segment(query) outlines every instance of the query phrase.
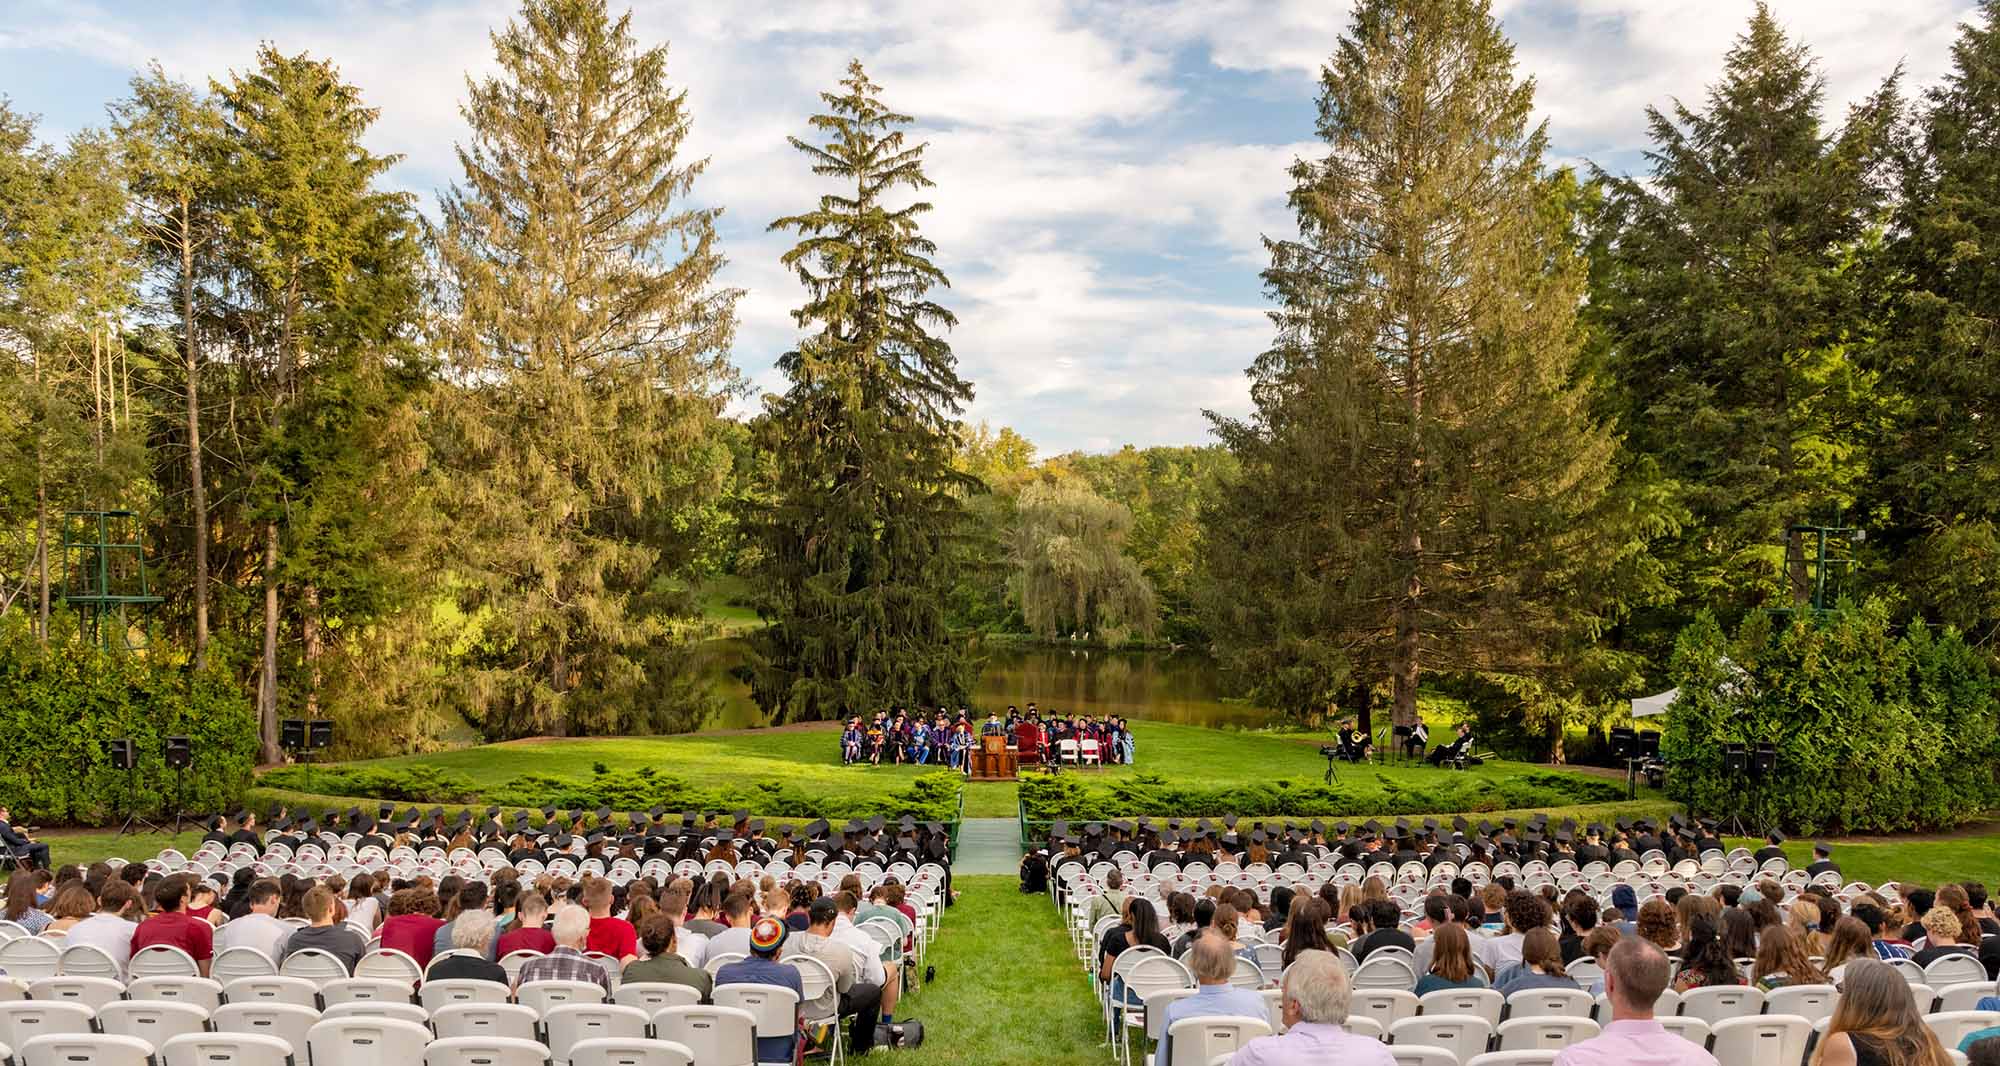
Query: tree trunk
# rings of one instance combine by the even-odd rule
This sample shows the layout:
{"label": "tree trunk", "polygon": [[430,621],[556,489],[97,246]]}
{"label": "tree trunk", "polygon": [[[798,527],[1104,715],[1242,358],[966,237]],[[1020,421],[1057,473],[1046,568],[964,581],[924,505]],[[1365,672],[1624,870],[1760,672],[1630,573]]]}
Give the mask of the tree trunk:
{"label": "tree trunk", "polygon": [[301,631],[304,657],[307,670],[307,684],[305,714],[307,718],[317,718],[319,713],[319,693],[321,677],[319,663],[322,646],[319,619],[320,598],[316,585],[307,583],[303,591],[303,607],[301,621]]}
{"label": "tree trunk", "polygon": [[1351,686],[1348,693],[1350,710],[1356,719],[1358,728],[1364,735],[1373,736],[1372,711],[1373,696],[1372,685],[1358,683]]}
{"label": "tree trunk", "polygon": [[105,421],[104,356],[102,349],[100,330],[94,326],[90,330],[94,416],[93,423],[95,456],[100,471],[104,464],[104,425]]}
{"label": "tree trunk", "polygon": [[[36,630],[39,641],[46,646],[49,636],[50,592],[47,552],[48,543],[47,516],[47,486],[45,449],[41,436],[37,434],[35,447],[36,467],[36,541],[35,564],[38,586],[38,600]],[[34,381],[39,385],[42,379],[39,349],[31,345]],[[38,389],[37,404],[46,404],[46,397],[39,395]]]}
{"label": "tree trunk", "polygon": [[198,399],[199,358],[193,304],[192,256],[193,242],[188,213],[192,205],[183,197],[180,223],[181,291],[184,343],[186,426],[191,492],[193,565],[194,635],[193,663],[197,671],[204,668],[209,632],[208,603],[208,529]]}
{"label": "tree trunk", "polygon": [[276,763],[279,758],[277,713],[277,662],[278,606],[277,569],[279,557],[277,524],[274,520],[265,523],[264,572],[264,632],[258,701],[260,744],[260,762],[266,764]]}

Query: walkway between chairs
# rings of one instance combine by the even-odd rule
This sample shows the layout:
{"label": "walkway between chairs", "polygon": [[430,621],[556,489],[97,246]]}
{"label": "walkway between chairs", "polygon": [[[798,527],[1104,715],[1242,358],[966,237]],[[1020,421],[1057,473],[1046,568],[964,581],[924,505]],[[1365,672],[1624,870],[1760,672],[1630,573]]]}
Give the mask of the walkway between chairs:
{"label": "walkway between chairs", "polygon": [[1017,874],[1021,855],[1019,822],[1011,818],[976,818],[962,820],[956,856],[953,863],[953,874],[982,875]]}

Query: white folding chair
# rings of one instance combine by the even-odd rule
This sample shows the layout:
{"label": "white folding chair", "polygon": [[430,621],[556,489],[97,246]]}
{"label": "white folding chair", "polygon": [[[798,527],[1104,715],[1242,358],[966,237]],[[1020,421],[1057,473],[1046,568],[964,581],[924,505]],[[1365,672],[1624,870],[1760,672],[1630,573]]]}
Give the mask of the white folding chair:
{"label": "white folding chair", "polygon": [[1796,1066],[1802,1060],[1806,1043],[1813,1030],[1812,1023],[1801,1017],[1784,1015],[1760,1015],[1728,1018],[1712,1024],[1710,1053],[1719,1061],[1734,1066]]}
{"label": "white folding chair", "polygon": [[439,1038],[468,1037],[526,1039],[535,1039],[538,1016],[532,1007],[508,1003],[448,1003],[432,1013],[431,1022]]}
{"label": "white folding chair", "polygon": [[1599,1024],[1586,1017],[1563,1015],[1545,1015],[1511,1019],[1501,1023],[1497,1030],[1499,1040],[1498,1051],[1559,1050],[1577,1041],[1596,1036],[1600,1030]]}
{"label": "white folding chair", "polygon": [[1838,990],[1831,984],[1814,985],[1788,985],[1766,992],[1765,1011],[1771,1014],[1796,1015],[1815,1022],[1832,1014],[1839,997]]}
{"label": "white folding chair", "polygon": [[755,1066],[755,1018],[747,1011],[737,1008],[713,1006],[676,1007],[663,1008],[654,1018],[655,1030],[660,1038],[685,1046],[702,1066]]}
{"label": "white folding chair", "polygon": [[281,1003],[310,1008],[317,1011],[319,1004],[317,986],[310,980],[295,977],[274,976],[241,978],[225,983],[221,989],[225,1003]]}
{"label": "white folding chair", "polygon": [[1354,989],[1351,994],[1349,1015],[1372,1018],[1386,1030],[1392,1030],[1396,1022],[1419,1015],[1420,1000],[1412,991],[1398,989]]}
{"label": "white folding chair", "polygon": [[133,954],[128,967],[128,974],[134,979],[153,976],[176,976],[191,977],[200,975],[199,967],[190,954],[180,948],[156,943]]}
{"label": "white folding chair", "polygon": [[412,957],[400,951],[384,949],[377,949],[366,954],[356,964],[354,976],[358,978],[370,978],[401,983],[407,988],[413,988],[422,979],[423,970]]}
{"label": "white folding chair", "polygon": [[518,950],[507,954],[498,960],[499,964],[507,976],[510,985],[518,982],[521,969],[528,961],[540,957],[542,953],[524,950]]}
{"label": "white folding chair", "polygon": [[134,1001],[155,1001],[191,1003],[211,1013],[222,1004],[222,985],[211,979],[195,977],[156,977],[138,979],[128,984],[125,989],[127,999]]}
{"label": "white folding chair", "polygon": [[291,1044],[277,1037],[237,1033],[216,1032],[183,1035],[172,1038],[159,1051],[163,1066],[292,1066]]}
{"label": "white folding chair", "polygon": [[422,1007],[407,1001],[375,1000],[354,1000],[328,1005],[321,1015],[322,1020],[353,1017],[386,1018],[407,1021],[422,1025],[429,1025],[429,1015]]}
{"label": "white folding chair", "polygon": [[1416,1044],[1397,1045],[1392,1044],[1388,1048],[1393,1062],[1398,1066],[1464,1066],[1455,1051],[1442,1047]]}
{"label": "white folding chair", "polygon": [[424,1007],[433,1013],[445,1006],[460,1003],[506,1003],[509,997],[509,988],[505,985],[494,981],[471,979],[449,979],[424,982],[419,991],[419,998]]}
{"label": "white folding chair", "polygon": [[550,1060],[549,1050],[537,1041],[490,1037],[457,1037],[436,1040],[429,1044],[423,1055],[424,1066],[545,1066]]}
{"label": "white folding chair", "polygon": [[1709,1024],[1701,1019],[1686,1016],[1656,1015],[1655,1019],[1669,1032],[1682,1037],[1698,1046],[1706,1048],[1711,1032]]}
{"label": "white folding chair", "polygon": [[1401,957],[1391,956],[1382,956],[1377,952],[1371,952],[1369,956],[1352,975],[1352,985],[1357,991],[1363,989],[1385,989],[1407,991],[1413,990],[1417,979],[1412,964]]}
{"label": "white folding chair", "polygon": [[30,998],[38,1001],[79,1003],[95,1011],[123,999],[125,990],[122,983],[108,978],[75,976],[57,976],[33,981],[28,988]]}
{"label": "white folding chair", "polygon": [[209,1012],[194,1004],[167,1002],[125,1002],[112,1003],[99,1009],[96,1016],[98,1027],[105,1033],[139,1038],[156,1050],[176,1036],[206,1032]]}
{"label": "white folding chair", "polygon": [[[679,1005],[698,1005],[701,998],[699,990],[691,986],[664,982],[632,982],[621,984],[613,995],[613,1001],[621,1005],[637,1007],[647,1011],[649,1017],[663,1007]],[[794,956],[789,962],[810,956]],[[806,999],[817,998],[809,995]]]}
{"label": "white folding chair", "polygon": [[612,1004],[598,1003],[594,1004],[569,1004],[554,1008],[544,1016],[549,1051],[556,1066],[566,1066],[570,1059],[573,1045],[587,1039],[642,1039],[647,1035],[648,1015],[641,1008]]}
{"label": "white folding chair", "polygon": [[1559,1050],[1512,1050],[1483,1053],[1472,1058],[1463,1066],[1554,1066]]}
{"label": "white folding chair", "polygon": [[605,990],[594,982],[559,980],[542,980],[523,984],[516,991],[516,1003],[533,1008],[539,1017],[546,1018],[549,1011],[557,1007],[573,1003],[591,1004],[604,1002]]}
{"label": "white folding chair", "polygon": [[77,1003],[18,1001],[0,1004],[0,1043],[18,1049],[37,1036],[53,1034],[86,1034],[91,1032],[92,1009]]}
{"label": "white folding chair", "polygon": [[1271,1026],[1263,1019],[1232,1017],[1196,1017],[1178,1020],[1167,1028],[1172,1048],[1171,1062],[1156,1066],[1204,1066],[1220,1055],[1232,1054],[1253,1038],[1271,1034]]}
{"label": "white folding chair", "polygon": [[711,997],[716,1006],[738,1008],[752,1015],[756,1038],[765,1039],[796,1036],[799,1000],[797,994],[786,987],[753,983],[734,983],[714,987]]}
{"label": "white folding chair", "polygon": [[38,937],[23,936],[0,942],[0,969],[11,977],[25,981],[57,976],[60,971],[60,958],[63,948],[52,941]]}
{"label": "white folding chair", "polygon": [[726,952],[707,957],[702,968],[713,978],[723,966],[749,958],[746,953],[734,953]]}
{"label": "white folding chair", "polygon": [[2000,1025],[2000,1012],[1972,1010],[1931,1013],[1925,1016],[1924,1021],[1945,1048],[1957,1048],[1965,1036],[1976,1030]]}
{"label": "white folding chair", "polygon": [[671,1041],[644,1039],[636,1040],[594,1039],[580,1042],[571,1049],[570,1066],[694,1066],[694,1053],[684,1045]]}
{"label": "white folding chair", "polygon": [[89,1066],[151,1066],[151,1047],[143,1041],[127,1036],[63,1033],[37,1036],[18,1049],[18,1061],[24,1066],[76,1066],[80,1063]]}
{"label": "white folding chair", "polygon": [[225,984],[237,978],[278,975],[279,971],[277,964],[267,955],[259,949],[245,945],[227,948],[216,954],[211,962],[211,977]]}
{"label": "white folding chair", "polygon": [[378,1001],[409,1004],[412,996],[412,987],[397,980],[365,977],[335,978],[325,983],[320,990],[321,1002],[329,1008],[337,1004]]}
{"label": "white folding chair", "polygon": [[1566,1017],[1590,1018],[1593,1001],[1589,993],[1580,989],[1531,989],[1516,992],[1507,997],[1507,1017],[1512,1018]]}
{"label": "white folding chair", "polygon": [[101,948],[86,944],[65,946],[61,951],[58,960],[58,973],[65,976],[99,977],[114,980],[122,980],[123,974],[117,962]]}
{"label": "white folding chair", "polygon": [[1488,988],[1468,988],[1464,989],[1440,989],[1422,996],[1418,1002],[1418,1014],[1454,1014],[1480,1016],[1496,1027],[1500,1022],[1507,999],[1498,991]]}
{"label": "white folding chair", "polygon": [[1680,1013],[1684,1016],[1699,1018],[1709,1023],[1712,1030],[1720,1021],[1758,1015],[1762,1011],[1765,999],[1763,991],[1752,986],[1712,986],[1692,989],[1681,995]]}
{"label": "white folding chair", "polygon": [[1942,988],[1956,984],[1984,981],[1991,985],[1986,976],[1985,968],[1976,955],[1968,954],[1952,954],[1937,958],[1922,970],[1922,982],[1936,988]]}
{"label": "white folding chair", "polygon": [[1461,1063],[1486,1050],[1493,1029],[1483,1018],[1471,1015],[1436,1015],[1405,1018],[1388,1027],[1393,1050],[1396,1045],[1420,1045],[1443,1049],[1452,1056],[1452,1062]]}
{"label": "white folding chair", "polygon": [[422,1059],[431,1035],[427,1028],[414,1022],[378,1017],[342,1017],[323,1020],[312,1026],[307,1035],[307,1042],[313,1066],[407,1066]]}
{"label": "white folding chair", "polygon": [[279,967],[279,975],[311,981],[317,988],[332,981],[344,979],[350,976],[346,966],[338,957],[319,949],[307,948],[291,953]]}
{"label": "white folding chair", "polygon": [[294,1057],[303,1061],[308,1052],[307,1038],[310,1030],[320,1019],[319,1012],[313,1008],[279,1001],[228,1002],[211,1014],[211,1026],[218,1032],[269,1036],[284,1040],[293,1050]]}
{"label": "white folding chair", "polygon": [[[1360,1036],[1379,1041],[1387,1040],[1387,1031],[1374,1019],[1361,1016],[1350,1015],[1342,1026],[1343,1030],[1353,1035]],[[1277,1020],[1271,1022],[1273,1033],[1283,1031],[1281,1013]]]}

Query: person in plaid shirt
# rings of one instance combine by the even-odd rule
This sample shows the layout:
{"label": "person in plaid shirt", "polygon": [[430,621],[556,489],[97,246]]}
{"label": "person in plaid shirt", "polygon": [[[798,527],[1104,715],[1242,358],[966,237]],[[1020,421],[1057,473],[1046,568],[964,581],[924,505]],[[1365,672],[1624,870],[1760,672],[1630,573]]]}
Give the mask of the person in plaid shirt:
{"label": "person in plaid shirt", "polygon": [[553,921],[551,931],[557,945],[549,954],[530,960],[521,967],[516,987],[537,981],[552,980],[588,981],[603,987],[608,999],[612,992],[611,982],[604,966],[582,954],[590,929],[590,915],[584,907],[572,905],[563,909]]}

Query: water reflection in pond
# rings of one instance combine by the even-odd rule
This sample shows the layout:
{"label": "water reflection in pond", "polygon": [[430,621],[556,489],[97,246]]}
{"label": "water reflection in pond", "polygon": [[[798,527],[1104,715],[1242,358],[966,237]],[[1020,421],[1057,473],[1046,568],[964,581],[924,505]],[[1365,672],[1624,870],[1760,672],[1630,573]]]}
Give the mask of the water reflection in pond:
{"label": "water reflection in pond", "polygon": [[[1141,719],[1208,726],[1260,726],[1272,720],[1272,712],[1243,702],[1223,700],[1215,662],[1204,653],[1193,651],[1108,651],[1101,649],[1035,648],[988,648],[976,691],[977,711],[1035,702],[1045,712],[1112,714]],[[765,714],[750,700],[747,686],[729,672],[742,661],[743,647],[735,641],[719,642],[711,670],[724,707],[703,728],[741,728],[765,724]]]}

